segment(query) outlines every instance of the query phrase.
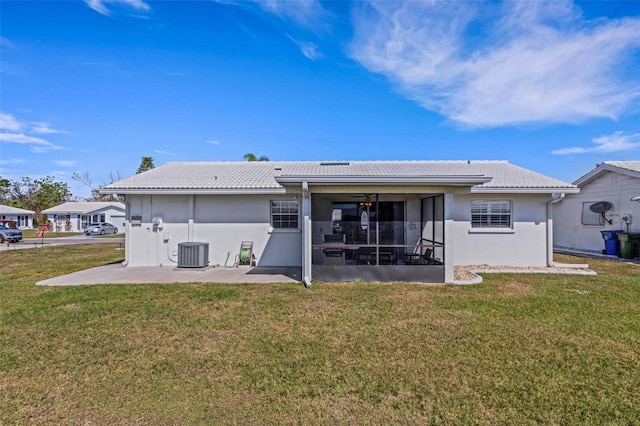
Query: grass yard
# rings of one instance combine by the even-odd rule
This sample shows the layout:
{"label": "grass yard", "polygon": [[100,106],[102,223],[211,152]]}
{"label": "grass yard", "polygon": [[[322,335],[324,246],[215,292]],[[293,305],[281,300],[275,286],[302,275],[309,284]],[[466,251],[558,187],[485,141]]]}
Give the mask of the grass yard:
{"label": "grass yard", "polygon": [[[43,238],[56,238],[73,236],[84,235],[83,232],[64,232],[46,231]],[[23,238],[37,238],[40,231],[39,229],[26,229],[22,230]]]}
{"label": "grass yard", "polygon": [[[122,259],[115,243],[0,252],[0,424],[451,424],[597,424],[640,425],[640,266],[588,259],[598,276],[486,274],[484,284],[472,286],[445,286],[317,283],[310,291],[293,284],[271,285],[111,285],[76,287],[36,287],[38,280]],[[584,259],[556,255],[558,262],[586,263]]]}

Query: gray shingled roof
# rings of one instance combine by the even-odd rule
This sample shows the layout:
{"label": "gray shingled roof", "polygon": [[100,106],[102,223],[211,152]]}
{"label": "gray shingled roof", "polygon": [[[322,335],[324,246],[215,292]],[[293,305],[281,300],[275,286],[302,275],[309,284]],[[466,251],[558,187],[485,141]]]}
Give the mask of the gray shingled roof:
{"label": "gray shingled roof", "polygon": [[425,178],[442,177],[444,183],[447,177],[491,177],[491,181],[475,187],[485,189],[497,188],[504,189],[533,189],[564,190],[575,189],[573,185],[560,181],[503,161],[373,161],[277,162],[176,162],[167,164],[108,185],[104,189],[106,193],[126,193],[134,190],[138,192],[145,190],[159,191],[166,190],[211,190],[211,192],[229,190],[265,190],[282,191],[282,186],[278,183],[277,178],[333,177],[355,178],[359,177],[376,178]]}

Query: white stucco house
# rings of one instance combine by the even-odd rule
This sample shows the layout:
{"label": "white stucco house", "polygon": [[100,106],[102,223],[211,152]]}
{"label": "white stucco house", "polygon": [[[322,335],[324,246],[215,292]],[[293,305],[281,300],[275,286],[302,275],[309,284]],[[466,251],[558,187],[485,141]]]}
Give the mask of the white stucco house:
{"label": "white stucco house", "polygon": [[556,207],[554,215],[554,247],[558,249],[565,249],[589,252],[600,253],[605,247],[601,231],[609,231],[620,230],[627,232],[640,232],[640,203],[631,199],[640,196],[640,161],[605,161],[572,183],[581,189],[579,193],[567,194],[564,200]]}
{"label": "white stucco house", "polygon": [[125,228],[125,205],[120,202],[66,202],[57,206],[42,211],[54,225],[53,231],[58,232],[82,232],[88,223],[105,222],[110,223],[117,227],[121,233]]}
{"label": "white stucco house", "polygon": [[4,205],[0,205],[0,224],[6,224],[10,222],[15,222],[17,227],[20,229],[33,229],[33,217],[35,213],[34,211],[13,207]]}
{"label": "white stucco house", "polygon": [[552,263],[552,206],[560,200],[551,194],[579,192],[578,187],[502,161],[330,161],[326,162],[216,162],[170,163],[106,186],[101,193],[123,195],[127,206],[125,264],[129,266],[231,266],[239,261],[241,244],[250,242],[258,267],[301,267],[304,280],[364,280],[453,283],[455,266],[474,264],[528,266],[546,266]]}

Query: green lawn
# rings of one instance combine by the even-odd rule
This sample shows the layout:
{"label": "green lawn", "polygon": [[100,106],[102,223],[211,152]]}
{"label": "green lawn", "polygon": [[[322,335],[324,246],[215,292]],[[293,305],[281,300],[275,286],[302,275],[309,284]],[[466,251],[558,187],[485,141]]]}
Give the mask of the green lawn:
{"label": "green lawn", "polygon": [[[72,236],[83,235],[83,232],[64,232],[46,231],[43,238],[55,238]],[[27,230],[22,230],[23,238],[37,238],[40,231],[39,229],[31,229]]]}
{"label": "green lawn", "polygon": [[[486,274],[484,284],[472,286],[447,286],[316,283],[310,291],[297,284],[239,285],[202,284],[172,285],[111,285],[76,287],[35,287],[34,282],[64,273],[121,260],[118,243],[7,251],[0,253],[0,424],[451,424],[595,424],[634,425],[640,420],[640,266],[588,259],[597,276]],[[556,260],[583,264],[586,260],[556,255]]]}

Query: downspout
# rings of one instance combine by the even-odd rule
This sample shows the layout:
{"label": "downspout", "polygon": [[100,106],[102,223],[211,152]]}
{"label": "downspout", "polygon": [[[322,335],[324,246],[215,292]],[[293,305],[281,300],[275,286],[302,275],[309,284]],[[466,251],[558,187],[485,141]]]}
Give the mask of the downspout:
{"label": "downspout", "polygon": [[126,214],[125,218],[126,222],[125,231],[125,259],[122,264],[125,268],[129,263],[129,250],[130,246],[129,241],[131,233],[131,221],[130,223],[131,206],[124,194],[124,203],[126,207]]}
{"label": "downspout", "polygon": [[552,267],[556,266],[553,260],[553,209],[552,205],[561,202],[565,197],[565,193],[560,193],[558,197],[552,198],[547,204],[547,266]]}
{"label": "downspout", "polygon": [[194,196],[193,194],[189,196],[188,207],[189,211],[188,226],[188,241],[190,242],[194,241],[195,230],[194,229],[194,220],[195,198],[195,194]]}
{"label": "downspout", "polygon": [[312,288],[311,277],[311,235],[310,206],[310,197],[309,193],[308,182],[304,181],[302,184],[302,204],[303,220],[302,227],[303,225],[302,244],[302,255],[303,283],[306,289]]}

